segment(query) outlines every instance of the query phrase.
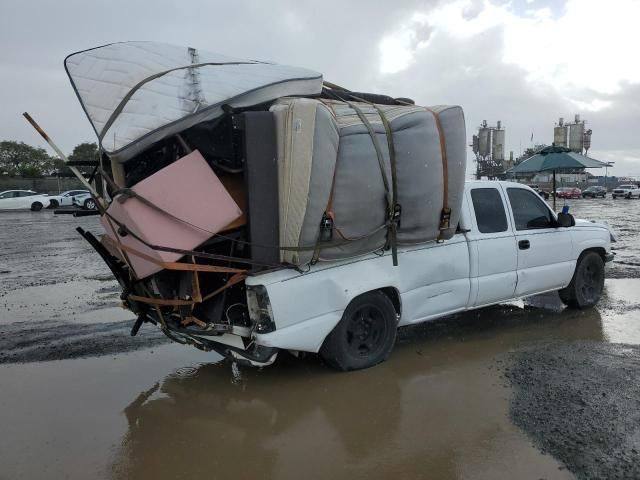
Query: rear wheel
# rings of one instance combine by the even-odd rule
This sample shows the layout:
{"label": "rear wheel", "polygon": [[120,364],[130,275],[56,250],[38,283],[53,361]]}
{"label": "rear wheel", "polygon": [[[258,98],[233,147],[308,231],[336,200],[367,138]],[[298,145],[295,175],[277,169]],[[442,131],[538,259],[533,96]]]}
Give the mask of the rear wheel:
{"label": "rear wheel", "polygon": [[597,252],[590,251],[583,254],[579,259],[572,279],[569,285],[558,292],[562,301],[569,307],[583,309],[595,306],[598,302],[601,296],[604,285],[604,262],[601,256]]}
{"label": "rear wheel", "polygon": [[39,202],[35,202],[33,203],[32,203],[31,207],[30,207],[32,211],[39,211],[43,208],[43,204]]}
{"label": "rear wheel", "polygon": [[331,366],[339,370],[346,371],[367,368],[386,360],[394,346],[397,332],[397,321],[396,312],[392,302],[385,294],[379,291],[366,293],[355,298],[346,309],[341,320],[331,333],[326,338],[320,350],[321,357]]}

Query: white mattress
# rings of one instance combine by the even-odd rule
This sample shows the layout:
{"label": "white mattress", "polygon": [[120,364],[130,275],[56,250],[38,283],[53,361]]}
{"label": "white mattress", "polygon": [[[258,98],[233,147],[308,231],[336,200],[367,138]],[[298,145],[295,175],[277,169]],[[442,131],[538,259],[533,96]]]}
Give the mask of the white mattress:
{"label": "white mattress", "polygon": [[[280,245],[286,247],[299,247],[304,223],[309,205],[309,200],[314,154],[314,144],[317,109],[329,110],[321,103],[311,99],[296,99],[282,99],[270,108],[276,118],[276,130],[278,150],[278,171],[280,238]],[[299,264],[301,258],[307,259],[312,252],[300,252],[281,250],[281,260],[288,263]],[[322,192],[317,192],[324,198],[328,198],[330,185],[325,177]],[[332,171],[335,166],[335,155],[326,159],[326,167]]]}
{"label": "white mattress", "polygon": [[221,106],[226,103],[233,107],[251,106],[289,95],[311,95],[320,93],[322,86],[322,74],[307,69],[229,57],[219,54],[153,42],[126,42],[107,45],[69,55],[65,60],[65,67],[78,97],[105,151],[116,161],[125,161],[159,140],[201,122],[215,118],[222,114]]}

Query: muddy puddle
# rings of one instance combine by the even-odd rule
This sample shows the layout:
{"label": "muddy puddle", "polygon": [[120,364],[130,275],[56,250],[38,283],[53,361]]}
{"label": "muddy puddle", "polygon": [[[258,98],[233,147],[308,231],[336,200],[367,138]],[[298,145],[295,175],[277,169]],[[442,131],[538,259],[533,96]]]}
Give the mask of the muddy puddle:
{"label": "muddy puddle", "polygon": [[[511,384],[505,373],[514,353],[530,349],[540,350],[560,342],[605,345],[618,335],[616,315],[630,312],[616,295],[640,290],[640,280],[610,280],[604,307],[584,312],[562,310],[553,295],[538,297],[532,302],[494,307],[402,330],[396,350],[386,364],[364,371],[341,375],[328,370],[313,356],[302,360],[284,355],[274,366],[260,370],[237,367],[216,356],[169,344],[136,352],[92,358],[0,366],[1,401],[0,478],[40,478],[43,471],[51,478],[311,478],[442,478],[573,478],[565,463],[544,450],[513,421]],[[640,324],[628,325],[629,338],[640,339]]]}
{"label": "muddy puddle", "polygon": [[[283,354],[273,366],[261,370],[239,367],[210,354],[166,342],[152,329],[145,325],[137,338],[129,336],[131,317],[119,307],[118,292],[99,260],[73,231],[74,224],[97,232],[96,218],[70,219],[28,214],[0,215],[0,273],[0,294],[0,479],[85,478],[117,479],[230,478],[404,478],[493,479],[635,478],[640,422],[637,413],[640,331],[640,269],[624,263],[611,268],[604,299],[595,309],[579,312],[563,309],[555,294],[480,310],[401,330],[396,348],[388,362],[368,370],[341,375],[326,368],[315,356],[299,359]],[[571,211],[578,216],[608,217],[609,224],[621,226],[618,257],[632,264],[639,249],[626,225],[640,232],[640,202],[575,201]],[[21,240],[35,225],[42,236]],[[55,238],[57,247],[51,249],[46,238]]]}

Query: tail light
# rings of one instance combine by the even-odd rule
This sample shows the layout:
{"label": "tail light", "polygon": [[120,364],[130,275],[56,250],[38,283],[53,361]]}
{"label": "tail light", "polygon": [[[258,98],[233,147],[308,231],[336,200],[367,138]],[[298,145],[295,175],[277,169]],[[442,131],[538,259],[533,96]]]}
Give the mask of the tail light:
{"label": "tail light", "polygon": [[273,332],[276,328],[273,318],[273,313],[266,288],[262,285],[246,286],[247,304],[251,320],[254,326],[255,332],[260,334]]}

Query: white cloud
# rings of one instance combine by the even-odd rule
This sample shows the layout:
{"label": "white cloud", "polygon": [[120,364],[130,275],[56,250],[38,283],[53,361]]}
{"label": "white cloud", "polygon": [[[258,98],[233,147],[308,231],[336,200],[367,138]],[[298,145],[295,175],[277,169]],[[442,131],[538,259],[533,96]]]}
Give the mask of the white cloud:
{"label": "white cloud", "polygon": [[633,149],[629,150],[589,150],[589,156],[607,162],[613,162],[613,168],[609,168],[608,171],[609,175],[624,176],[629,176],[634,177],[640,180],[640,149]]}
{"label": "white cloud", "polygon": [[522,69],[533,86],[551,87],[578,107],[591,111],[607,108],[611,103],[598,96],[616,94],[625,83],[640,83],[640,62],[634,61],[640,41],[640,30],[636,25],[640,12],[640,2],[632,0],[616,0],[608,3],[604,9],[600,0],[568,0],[564,14],[556,19],[549,7],[532,8],[517,16],[510,4],[496,5],[488,1],[455,0],[426,13],[418,12],[406,23],[384,36],[380,44],[380,72],[385,73],[396,73],[411,66],[418,51],[427,45],[414,41],[419,28],[427,26],[433,29],[435,35],[445,33],[453,37],[470,41],[492,29],[501,29],[503,42],[493,48],[502,49],[503,63]]}
{"label": "white cloud", "polygon": [[428,38],[424,39],[419,38],[419,34],[426,24],[426,17],[421,14],[415,14],[408,22],[402,25],[395,31],[384,36],[380,42],[380,69],[381,73],[395,73],[404,70],[412,64],[417,51],[428,46]]}
{"label": "white cloud", "polygon": [[611,106],[612,102],[607,100],[603,100],[596,98],[589,102],[586,102],[578,100],[570,100],[578,109],[586,111],[595,112]]}

